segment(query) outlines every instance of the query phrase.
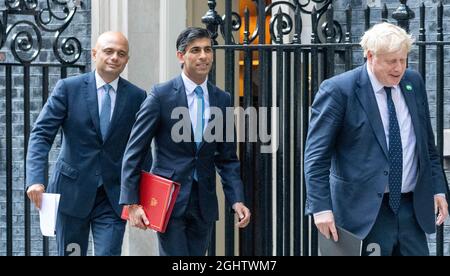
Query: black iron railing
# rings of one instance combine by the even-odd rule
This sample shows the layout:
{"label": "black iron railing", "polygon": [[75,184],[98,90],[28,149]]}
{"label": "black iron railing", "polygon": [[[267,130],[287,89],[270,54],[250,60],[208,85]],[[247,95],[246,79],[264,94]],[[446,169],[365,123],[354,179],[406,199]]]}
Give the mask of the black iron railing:
{"label": "black iron railing", "polygon": [[[303,154],[309,120],[309,108],[322,81],[344,70],[348,70],[364,62],[359,46],[354,39],[352,24],[354,11],[348,6],[345,22],[336,22],[331,0],[289,1],[278,1],[268,5],[265,0],[254,0],[258,27],[250,29],[250,11],[245,11],[243,18],[233,10],[232,0],[225,0],[225,16],[221,17],[216,10],[216,1],[209,0],[209,11],[202,20],[214,36],[215,41],[222,35],[226,44],[220,45],[216,42],[215,51],[225,51],[225,67],[212,72],[210,80],[216,81],[216,72],[226,72],[225,89],[237,98],[235,73],[237,68],[235,61],[236,55],[242,55],[243,96],[240,102],[244,108],[252,107],[267,108],[278,106],[280,112],[268,112],[258,124],[272,130],[269,134],[279,133],[279,149],[272,153],[261,153],[261,146],[268,146],[267,141],[241,143],[240,152],[247,204],[251,207],[253,218],[251,225],[239,233],[239,251],[241,255],[317,255],[317,232],[310,218],[304,215],[305,191],[303,168]],[[24,217],[23,226],[14,224],[14,185],[19,177],[13,167],[14,160],[25,158],[31,122],[31,93],[33,72],[38,71],[42,103],[48,98],[52,74],[62,78],[67,77],[69,69],[84,73],[87,68],[83,65],[76,65],[81,55],[81,45],[76,37],[64,38],[63,33],[71,23],[81,1],[42,1],[46,7],[40,8],[37,0],[5,0],[6,10],[0,12],[0,49],[8,48],[12,55],[13,61],[0,63],[0,68],[4,68],[6,144],[6,255],[12,255],[16,240],[24,243],[24,255],[31,255],[31,218],[29,202],[24,194]],[[450,43],[444,39],[443,16],[444,8],[441,1],[436,7],[421,6],[413,10],[419,14],[418,40],[414,49],[418,54],[410,57],[409,64],[420,72],[435,93],[437,148],[442,157],[443,151],[444,108],[445,74],[445,62],[449,59],[444,54]],[[23,152],[17,156],[13,149],[15,131],[13,94],[16,89],[23,90]],[[408,30],[415,13],[406,5],[406,0],[401,0],[398,9],[392,13],[391,20]],[[51,47],[58,63],[36,63],[43,47],[42,31],[55,34]],[[234,214],[227,212],[225,226],[226,240],[225,255],[235,255],[235,243]],[[426,12],[436,8],[436,39],[426,41],[430,37],[425,28]],[[311,15],[312,37],[302,41],[302,33],[305,29],[302,16]],[[444,255],[444,234],[441,226],[437,234],[437,255]],[[371,8],[364,10],[364,26],[367,30],[371,25]],[[389,21],[389,11],[385,5],[380,11],[380,20]],[[15,82],[15,72],[22,71],[23,84],[19,87]],[[43,239],[43,255],[49,255],[48,239]],[[13,231],[17,226],[25,229],[23,237],[18,237]],[[34,22],[17,19],[20,15],[33,16]],[[213,240],[209,252],[213,256],[217,249]],[[431,62],[437,65],[432,72],[426,65]],[[236,35],[243,27],[244,31],[241,41]],[[275,130],[270,123],[274,118],[277,122]],[[250,133],[247,128],[245,135],[249,138]],[[266,20],[271,22],[266,29]],[[428,75],[437,75],[432,80]]]}
{"label": "black iron railing", "polygon": [[[258,26],[250,31],[250,15],[247,8],[242,17],[232,10],[232,0],[225,0],[225,14],[222,18],[216,11],[216,1],[208,1],[209,10],[202,21],[213,34],[215,42],[221,34],[225,43],[220,45],[216,42],[215,51],[225,51],[225,67],[213,72],[211,79],[215,80],[215,72],[225,72],[225,89],[237,97],[235,74],[235,55],[241,55],[243,81],[241,103],[243,108],[278,106],[280,115],[276,120],[276,129],[272,127],[272,133],[279,132],[279,149],[271,154],[260,153],[259,149],[262,143],[241,142],[242,177],[244,182],[247,202],[252,210],[253,220],[248,228],[240,232],[240,255],[317,255],[317,231],[310,218],[304,215],[305,189],[303,170],[303,154],[309,120],[309,109],[321,82],[325,79],[364,63],[360,46],[353,38],[352,25],[354,12],[349,5],[345,11],[345,29],[335,20],[332,1],[277,1],[267,6],[265,0],[254,0]],[[445,61],[449,59],[444,54],[444,49],[450,45],[450,41],[444,41],[443,18],[443,6],[441,1],[436,7],[425,8],[423,3],[419,8],[420,30],[413,51],[419,53],[410,57],[409,64],[420,72],[425,79],[430,72],[436,75],[433,85],[436,92],[436,134],[438,152],[443,155],[444,105],[444,90]],[[415,14],[407,5],[406,0],[401,0],[398,8],[392,12],[391,19],[386,4],[380,10],[380,21],[393,21],[408,31]],[[425,21],[426,11],[437,9],[437,32],[435,41],[426,41]],[[231,256],[235,252],[234,241],[234,227],[226,224],[226,254]],[[301,17],[310,14],[312,30],[310,41],[301,41],[304,22]],[[443,227],[439,227],[437,233],[437,255],[444,255]],[[426,70],[427,57],[433,50],[436,54],[436,69],[433,73]],[[371,10],[368,6],[364,11],[364,26],[367,30],[371,25]],[[269,114],[267,120],[259,123],[270,129],[273,114]],[[266,29],[266,18],[270,18],[270,26]],[[241,37],[235,34],[244,28]],[[269,35],[271,43],[264,43]],[[253,65],[257,56],[257,68]]]}
{"label": "black iron railing", "polygon": [[[13,207],[20,202],[14,202],[13,192],[17,189],[16,184],[22,179],[25,186],[26,155],[32,122],[32,111],[36,111],[32,106],[32,90],[37,88],[40,92],[42,103],[45,103],[49,95],[52,76],[57,74],[58,78],[67,78],[69,69],[84,73],[86,65],[77,65],[82,53],[81,42],[75,37],[67,37],[63,34],[71,23],[78,9],[82,3],[80,0],[66,1],[48,0],[44,1],[30,0],[5,0],[6,9],[0,12],[0,50],[5,50],[0,61],[0,67],[4,73],[5,82],[1,86],[5,89],[6,163],[6,181],[4,190],[6,194],[6,253],[9,257],[13,254],[31,256],[32,237],[32,217],[30,203],[25,193],[23,193],[23,215]],[[56,63],[42,63],[36,62],[44,49],[44,34],[53,34],[51,49]],[[18,122],[13,118],[18,112],[13,105],[13,95],[16,91],[23,91],[23,122]],[[49,242],[48,238],[43,238],[42,255],[49,255]],[[23,160],[23,172],[14,171],[14,161]],[[18,137],[23,137],[23,144],[14,146],[13,140]],[[23,236],[16,235],[13,229],[24,228]],[[22,221],[14,217],[23,216],[23,226],[13,221]],[[23,126],[21,134],[14,128],[18,128],[18,124]],[[15,244],[23,241],[24,244],[19,246]],[[36,83],[40,83],[40,87],[35,87]],[[14,251],[15,247],[20,248]]]}

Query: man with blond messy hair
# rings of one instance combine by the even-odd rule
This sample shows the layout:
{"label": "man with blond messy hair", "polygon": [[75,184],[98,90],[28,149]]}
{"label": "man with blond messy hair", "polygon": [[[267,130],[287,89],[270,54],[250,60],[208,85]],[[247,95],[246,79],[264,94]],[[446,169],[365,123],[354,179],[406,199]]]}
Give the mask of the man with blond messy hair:
{"label": "man with blond messy hair", "polygon": [[[312,107],[312,113],[305,155],[305,170],[307,189],[307,213],[314,215],[315,224],[324,236],[338,240],[336,225],[348,230],[363,240],[363,255],[370,255],[369,248],[380,248],[380,255],[429,255],[426,234],[435,232],[435,224],[441,225],[448,215],[445,181],[431,126],[427,97],[423,80],[417,72],[407,69],[407,58],[414,40],[403,29],[388,23],[379,23],[366,32],[360,42],[368,62],[360,67],[322,82]],[[439,216],[435,221],[435,209]]]}

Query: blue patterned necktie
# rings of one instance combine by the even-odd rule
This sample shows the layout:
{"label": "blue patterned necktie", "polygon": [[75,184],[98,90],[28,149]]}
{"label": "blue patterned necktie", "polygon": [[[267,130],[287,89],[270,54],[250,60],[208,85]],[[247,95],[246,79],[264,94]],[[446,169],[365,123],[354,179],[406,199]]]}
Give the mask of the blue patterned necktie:
{"label": "blue patterned necktie", "polygon": [[401,136],[394,103],[392,99],[391,87],[384,87],[387,95],[387,102],[389,114],[389,160],[390,164],[389,187],[390,192],[389,197],[389,204],[393,212],[397,214],[400,206],[401,196],[402,179],[403,163],[403,157]]}
{"label": "blue patterned necktie", "polygon": [[104,84],[103,88],[105,92],[102,103],[102,107],[100,115],[100,128],[103,140],[104,141],[106,137],[108,130],[110,122],[111,112],[111,98],[109,93],[112,88],[112,86],[108,84]]}
{"label": "blue patterned necktie", "polygon": [[204,119],[203,121],[204,111],[204,99],[203,95],[204,95],[203,89],[199,86],[197,86],[194,91],[196,95],[197,99],[197,110],[196,121],[196,125],[194,133],[194,139],[198,149],[202,141],[204,125]]}

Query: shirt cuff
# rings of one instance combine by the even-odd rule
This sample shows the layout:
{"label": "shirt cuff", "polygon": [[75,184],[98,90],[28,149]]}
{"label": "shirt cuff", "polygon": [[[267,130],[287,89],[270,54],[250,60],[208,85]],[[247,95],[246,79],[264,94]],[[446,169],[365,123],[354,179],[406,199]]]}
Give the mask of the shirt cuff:
{"label": "shirt cuff", "polygon": [[314,214],[314,218],[316,218],[322,216],[326,214],[332,214],[332,211],[331,210],[328,210],[320,212]]}

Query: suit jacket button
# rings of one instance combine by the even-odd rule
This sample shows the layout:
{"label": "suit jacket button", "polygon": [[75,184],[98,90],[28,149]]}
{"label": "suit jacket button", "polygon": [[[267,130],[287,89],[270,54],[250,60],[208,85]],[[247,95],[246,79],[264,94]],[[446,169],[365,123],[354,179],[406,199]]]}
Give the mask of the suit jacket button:
{"label": "suit jacket button", "polygon": [[388,176],[389,174],[388,170],[387,172],[386,170],[384,173],[385,176]]}
{"label": "suit jacket button", "polygon": [[383,197],[383,194],[382,193],[378,193],[378,197],[381,198]]}

